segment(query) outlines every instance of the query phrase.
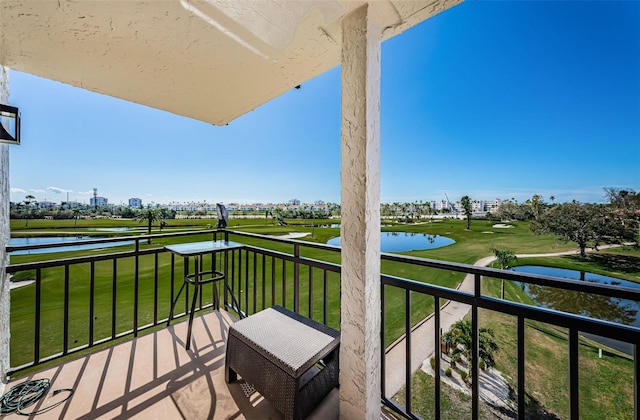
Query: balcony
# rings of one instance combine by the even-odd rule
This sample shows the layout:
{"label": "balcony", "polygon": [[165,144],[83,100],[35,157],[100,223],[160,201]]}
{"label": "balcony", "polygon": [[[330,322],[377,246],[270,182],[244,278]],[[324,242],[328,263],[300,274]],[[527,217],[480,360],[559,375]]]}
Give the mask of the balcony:
{"label": "balcony", "polygon": [[[51,378],[52,390],[60,388],[72,388],[75,392],[67,404],[62,404],[46,412],[45,418],[95,419],[100,418],[138,418],[179,419],[245,418],[250,419],[278,418],[282,415],[257,393],[245,393],[241,384],[237,382],[227,385],[224,378],[224,366],[225,348],[228,327],[235,319],[227,311],[212,311],[194,319],[191,350],[185,350],[186,322],[181,322],[134,339],[125,341],[37,372],[29,375],[28,379]],[[338,410],[338,395],[335,389],[308,418],[324,419],[337,418]],[[39,405],[27,408],[25,412],[43,408],[58,401],[54,398],[48,400],[42,399]],[[20,414],[14,413],[6,418],[24,418]],[[60,393],[58,400],[67,397],[68,393]],[[19,378],[12,382],[21,383],[25,378]]]}
{"label": "balcony", "polygon": [[[276,410],[256,393],[246,396],[241,385],[224,383],[224,354],[227,328],[240,315],[249,315],[276,303],[337,329],[340,325],[340,253],[336,247],[232,231],[210,231],[152,236],[154,244],[145,246],[146,237],[135,237],[135,244],[108,254],[9,265],[8,273],[32,272],[35,283],[12,291],[11,347],[12,385],[28,377],[52,379],[52,389],[74,388],[74,396],[50,412],[53,418],[139,417],[178,418],[280,418]],[[632,344],[633,350],[628,363],[631,374],[619,380],[627,385],[633,409],[637,415],[638,376],[637,347],[640,342],[640,328],[492,297],[488,290],[495,281],[535,284],[566,290],[640,301],[640,292],[630,289],[598,285],[385,253],[380,280],[382,303],[382,387],[379,398],[389,416],[424,417],[415,374],[432,353],[434,357],[434,390],[429,417],[439,418],[445,412],[443,369],[446,357],[442,353],[440,332],[454,321],[449,314],[456,304],[469,313],[473,330],[471,377],[480,378],[479,329],[491,314],[506,318],[505,331],[513,332],[515,372],[509,372],[512,379],[513,405],[502,413],[510,417],[529,418],[533,395],[528,382],[532,376],[527,339],[544,324],[566,344],[565,364],[567,413],[560,413],[560,417],[582,418],[589,396],[581,395],[580,381],[584,381],[583,366],[591,364],[585,357],[584,333]],[[191,350],[185,350],[186,326],[184,320],[191,297],[187,293],[169,327],[165,327],[170,305],[183,281],[184,262],[158,245],[223,238],[247,245],[243,248],[203,259],[203,269],[226,267],[229,285],[237,299],[237,306],[220,285],[207,287],[199,298]],[[481,396],[485,383],[471,380],[469,417],[482,419],[487,407]],[[336,418],[338,413],[338,390],[332,392],[310,418]],[[458,288],[438,286],[444,276],[466,286]],[[213,310],[215,291],[221,298],[221,310]],[[131,237],[100,240],[96,242],[131,241]],[[390,274],[397,272],[411,273],[411,280]],[[9,247],[9,251],[43,246]],[[41,408],[54,401],[42,401]]]}

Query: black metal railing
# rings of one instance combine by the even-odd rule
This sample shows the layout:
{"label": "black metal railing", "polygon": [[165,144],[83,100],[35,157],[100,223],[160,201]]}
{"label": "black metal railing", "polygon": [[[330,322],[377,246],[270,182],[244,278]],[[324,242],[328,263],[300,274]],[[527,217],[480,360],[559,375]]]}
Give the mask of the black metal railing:
{"label": "black metal railing", "polygon": [[[33,272],[34,285],[12,290],[11,326],[12,366],[10,373],[15,373],[48,361],[122,338],[136,336],[142,332],[166,324],[171,304],[188,268],[183,261],[161,247],[144,244],[149,238],[164,245],[175,242],[224,238],[245,244],[244,248],[209,256],[200,260],[211,270],[226,266],[227,283],[238,302],[235,306],[217,282],[199,295],[198,310],[210,308],[215,304],[214,296],[224,296],[224,307],[238,314],[250,314],[277,304],[337,329],[340,323],[340,249],[332,246],[234,231],[209,230],[204,231],[83,241],[76,244],[134,241],[127,249],[104,254],[16,264],[7,267],[7,273]],[[495,298],[482,293],[484,283],[499,279],[640,301],[640,292],[632,289],[601,285],[392,254],[382,254],[381,294],[382,300],[382,402],[406,418],[420,418],[412,406],[411,378],[415,370],[410,361],[417,342],[412,342],[414,330],[426,317],[433,316],[435,326],[432,332],[435,345],[435,382],[434,417],[439,419],[441,410],[440,345],[441,306],[448,301],[460,302],[470,306],[474,346],[471,377],[478,378],[478,348],[479,310],[489,310],[515,317],[517,321],[517,417],[525,418],[525,321],[534,320],[569,329],[569,361],[568,365],[570,418],[578,418],[579,405],[578,386],[579,373],[578,334],[589,333],[630,343],[634,346],[634,408],[638,410],[638,377],[637,348],[640,343],[640,329],[633,327]],[[386,357],[391,344],[404,346],[404,402],[388,398],[384,391],[387,374]],[[474,293],[436,285],[441,277],[462,279],[466,275],[473,275]],[[480,400],[478,381],[472,381],[472,418],[478,418]],[[10,246],[7,251],[70,246],[69,242],[61,244]],[[186,316],[190,301],[188,287],[184,300],[174,317]],[[403,273],[411,272],[412,280],[393,275],[398,266]],[[396,313],[405,313],[397,320]]]}
{"label": "black metal railing", "polygon": [[[640,342],[640,328],[632,326],[534,306],[483,295],[483,281],[501,279],[521,284],[538,285],[640,302],[640,290],[635,289],[541,276],[467,265],[387,254],[383,254],[383,259],[429,267],[445,271],[461,272],[473,276],[473,292],[469,293],[387,275],[381,275],[381,287],[382,307],[385,308],[385,300],[391,290],[404,291],[405,332],[399,344],[405,346],[404,369],[405,373],[404,390],[404,401],[400,402],[385,395],[386,361],[387,348],[382,352],[382,389],[383,403],[406,418],[421,418],[412,410],[412,376],[415,368],[411,366],[411,353],[416,347],[412,340],[414,325],[409,318],[412,311],[412,297],[416,295],[428,295],[434,298],[433,335],[435,368],[433,369],[435,379],[433,417],[437,419],[441,418],[441,373],[442,343],[441,328],[442,304],[448,300],[469,305],[473,332],[472,343],[471,378],[479,378],[479,310],[489,310],[515,317],[517,321],[517,408],[512,415],[524,420],[526,411],[525,338],[525,321],[536,321],[568,329],[568,358],[567,373],[569,380],[569,390],[567,398],[569,405],[569,419],[579,419],[579,357],[578,350],[579,336],[586,333],[631,344],[633,349],[634,418],[638,418],[638,400],[640,369],[638,362],[638,346]],[[471,417],[477,419],[479,415],[479,380],[471,380]],[[384,349],[385,338],[387,310],[383,310],[381,334]]]}
{"label": "black metal railing", "polygon": [[[227,270],[227,282],[237,301],[237,306],[218,281],[199,294],[197,311],[214,307],[216,296],[224,296],[224,306],[238,315],[250,314],[277,304],[334,327],[339,328],[339,309],[339,265],[303,257],[300,248],[318,246],[297,241],[288,241],[257,235],[210,230],[184,233],[104,239],[37,245],[9,246],[7,252],[88,244],[110,244],[134,241],[126,250],[96,255],[12,264],[7,267],[7,273],[14,275],[23,272],[32,272],[33,285],[12,290],[11,339],[11,367],[9,375],[43,363],[122,338],[138,336],[141,332],[167,324],[171,305],[186,273],[194,267],[185,266],[185,261],[161,247],[145,244],[149,238],[169,244],[181,240],[229,239],[230,235],[241,237],[245,247],[207,256],[199,261],[212,271],[224,266]],[[191,292],[187,286],[184,301],[177,303],[173,319],[188,315]],[[279,245],[282,250],[262,248],[251,243]]]}

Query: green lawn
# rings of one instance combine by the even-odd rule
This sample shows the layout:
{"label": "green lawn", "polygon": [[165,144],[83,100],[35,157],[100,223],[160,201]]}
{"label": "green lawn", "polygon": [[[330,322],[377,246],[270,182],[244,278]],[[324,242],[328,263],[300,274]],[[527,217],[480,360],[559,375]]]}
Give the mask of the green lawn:
{"label": "green lawn", "polygon": [[[597,349],[604,347],[581,337],[579,351],[580,417],[584,419],[631,419],[633,415],[633,358],[620,352],[604,348],[602,360]],[[528,403],[537,402],[560,418],[568,418],[568,329],[529,320],[525,324],[525,350],[526,398]],[[511,316],[486,310],[480,310],[480,324],[493,329],[496,341],[501,348],[496,357],[496,369],[502,372],[513,388],[517,389],[517,320]],[[505,289],[505,298],[509,300],[532,303],[519,286],[507,281]],[[500,281],[488,281],[483,286],[483,294],[498,297],[500,293]]]}
{"label": "green lawn", "polygon": [[[412,407],[412,412],[425,419],[431,419],[435,418],[435,379],[419,369],[412,377],[412,397],[411,401]],[[446,387],[446,385],[442,385],[441,402],[441,419],[446,420],[455,420],[471,418],[472,408],[471,396],[455,389]],[[480,419],[491,419],[496,418],[485,405],[480,403],[479,416]],[[405,389],[404,388],[392,399],[399,405],[404,406],[406,399]]]}
{"label": "green lawn", "polygon": [[[493,222],[473,220],[470,230],[466,230],[464,221],[444,220],[411,225],[390,223],[382,230],[427,233],[447,236],[455,240],[455,244],[437,249],[407,252],[405,255],[470,264],[491,254],[491,248],[508,249],[516,253],[548,253],[575,249],[575,244],[562,242],[549,235],[531,235],[528,222],[513,222],[513,228],[493,228]],[[581,410],[588,419],[607,412],[610,418],[624,418],[632,399],[632,361],[609,351],[603,359],[597,359],[597,347],[585,341],[581,346]],[[566,332],[530,321],[527,325],[527,393],[563,418],[566,413]],[[94,338],[111,336],[112,316],[116,317],[116,332],[130,330],[133,324],[134,280],[134,258],[118,260],[117,278],[113,279],[113,261],[103,261],[94,263]],[[234,269],[242,275],[242,283],[236,285],[243,309],[258,310],[273,303],[293,308],[293,264],[277,261],[274,268],[270,258],[245,259],[244,253],[242,265],[236,259]],[[585,260],[575,257],[559,257],[519,260],[520,264],[540,264],[587,270],[640,282],[640,250],[623,248],[598,252]],[[168,315],[171,280],[171,256],[166,253],[158,255],[158,307],[154,308],[155,256],[140,256],[138,287],[138,325],[144,325],[153,321],[155,309],[160,319]],[[42,269],[42,306],[41,357],[62,351],[63,288],[64,270],[60,268]],[[35,287],[31,285],[13,290],[11,298],[11,366],[17,366],[32,359],[33,337]],[[70,265],[69,314],[69,348],[88,342],[91,264]],[[78,220],[76,229],[73,221],[30,220],[26,229],[23,220],[11,220],[12,234],[47,235],[54,233],[105,235],[89,229],[99,227],[145,227],[142,223],[131,220]],[[481,312],[481,322],[495,329],[502,350],[498,356],[498,369],[505,372],[511,383],[515,383],[515,321],[503,315]],[[310,311],[314,319],[322,320],[324,296],[322,271],[300,266],[300,312],[306,316]],[[462,274],[384,261],[381,267],[383,273],[453,288],[464,278]],[[229,229],[271,235],[283,235],[291,232],[311,232],[310,221],[293,221],[287,226],[280,226],[264,219],[231,219]],[[404,290],[386,290],[386,338],[388,343],[404,333]],[[328,323],[336,329],[339,325],[339,275],[328,273]],[[433,298],[412,293],[412,323],[418,322],[433,311]],[[170,221],[163,233],[203,229],[215,224],[215,219]],[[232,240],[292,254],[294,246],[256,238],[232,236]],[[11,264],[104,252],[94,251],[16,256],[11,257]],[[301,247],[300,252],[303,257],[340,264],[340,253]],[[210,239],[210,233],[199,237],[154,238],[152,245],[141,244],[142,249],[162,247],[166,244]],[[339,234],[339,228],[317,227],[303,240],[322,243]],[[519,286],[506,282],[507,298],[518,301],[528,301]],[[174,290],[182,284],[182,261],[176,259],[174,267]],[[499,292],[499,282],[485,280],[482,292],[495,295]],[[254,270],[265,281],[254,284],[252,280]],[[111,313],[113,290],[115,290],[116,312]],[[204,301],[210,300],[213,289],[206,289]],[[414,398],[426,399],[428,391],[423,394],[414,392]],[[32,278],[36,273],[30,272],[21,275]],[[315,221],[327,225],[338,221]],[[416,377],[419,383],[425,382],[424,378]],[[308,301],[310,290],[314,298]]]}

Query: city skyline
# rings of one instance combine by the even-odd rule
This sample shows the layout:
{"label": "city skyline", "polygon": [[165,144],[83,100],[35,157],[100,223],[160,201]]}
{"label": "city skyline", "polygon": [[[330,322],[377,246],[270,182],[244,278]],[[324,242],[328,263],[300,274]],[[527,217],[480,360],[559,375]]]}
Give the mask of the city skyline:
{"label": "city skyline", "polygon": [[[132,197],[118,203],[110,202],[108,197],[96,196],[98,206],[105,207],[139,207],[138,204],[132,204],[132,200],[140,200],[140,207],[144,208],[148,206],[160,206],[167,207],[188,205],[210,206],[215,209],[216,204],[220,203],[229,206],[279,206],[283,205],[294,206],[302,206],[335,204],[340,205],[339,202],[326,201],[321,199],[317,199],[307,202],[295,198],[282,201],[269,200],[262,202],[226,202],[218,200],[210,201],[206,200],[196,201],[198,200],[159,202],[152,201],[146,202],[138,197]],[[450,198],[445,194],[444,198],[436,200],[428,200],[418,199],[411,201],[399,201],[389,202],[381,201],[381,205],[404,204],[425,204],[430,203],[438,205],[448,203],[455,204],[459,204],[462,197]],[[67,204],[87,206],[95,206],[94,197],[90,196],[89,201],[62,200],[58,202],[51,201],[47,199],[40,201],[36,198],[32,203],[45,204],[52,204],[58,206],[63,206]],[[471,202],[478,203],[512,202],[519,203],[527,202],[531,197],[520,200],[514,197],[496,197],[492,199],[484,198],[470,197]],[[561,204],[553,195],[548,196],[538,195],[542,201],[551,204]],[[20,203],[24,205],[26,200],[10,200],[13,205]],[[607,195],[603,189],[603,196]]]}
{"label": "city skyline", "polygon": [[[465,2],[382,44],[381,111],[381,199],[382,203],[426,201],[459,200],[464,194],[474,199],[517,199],[520,203],[535,194],[557,201],[605,202],[604,188],[640,189],[640,29],[640,2],[481,2]],[[40,201],[89,201],[95,187],[115,205],[134,197],[157,203],[198,201],[236,203],[284,202],[295,196],[304,202],[340,202],[340,68],[335,68],[224,126],[219,127],[11,70],[10,75],[11,104],[22,110],[22,145],[10,147],[11,202],[22,201],[28,193]]]}

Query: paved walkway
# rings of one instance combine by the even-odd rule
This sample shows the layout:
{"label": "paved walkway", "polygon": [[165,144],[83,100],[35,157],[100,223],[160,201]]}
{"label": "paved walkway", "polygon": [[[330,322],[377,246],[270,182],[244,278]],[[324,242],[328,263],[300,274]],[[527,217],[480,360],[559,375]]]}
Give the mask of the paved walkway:
{"label": "paved walkway", "polygon": [[[404,338],[401,338],[387,348],[385,363],[385,397],[390,398],[398,392],[405,384],[406,343]],[[412,330],[411,341],[411,373],[415,373],[435,352],[434,343],[434,318],[433,313]],[[472,307],[455,301],[449,301],[441,307],[440,323],[442,331],[446,331],[456,322],[464,318]],[[579,254],[578,250],[540,254],[516,254],[518,258],[556,256]],[[474,293],[474,278],[473,274],[468,274],[459,286],[458,290],[470,293]],[[489,256],[476,261],[475,266],[486,266],[495,260],[495,256]],[[619,246],[620,245],[606,245],[598,248],[602,249]]]}
{"label": "paved walkway", "polygon": [[[385,396],[390,399],[405,385],[406,347],[405,339],[403,337],[387,349],[385,363]],[[411,332],[411,373],[415,373],[422,365],[435,351],[434,342],[434,318],[433,313]],[[449,301],[441,307],[440,324],[443,331],[447,331],[453,323],[463,318],[470,309],[469,305],[453,301]],[[465,292],[474,293],[474,275],[467,275],[457,289]],[[477,261],[475,265],[485,266],[495,259],[495,257],[488,257]]]}

